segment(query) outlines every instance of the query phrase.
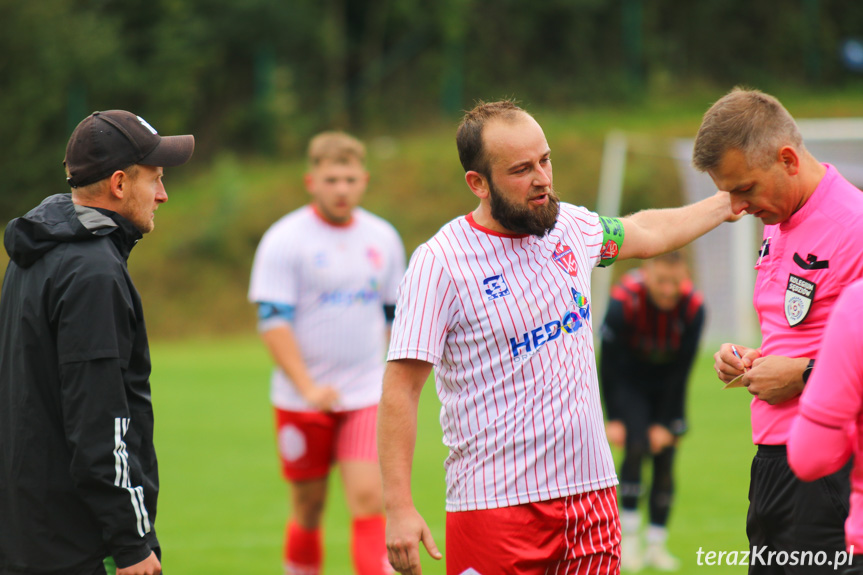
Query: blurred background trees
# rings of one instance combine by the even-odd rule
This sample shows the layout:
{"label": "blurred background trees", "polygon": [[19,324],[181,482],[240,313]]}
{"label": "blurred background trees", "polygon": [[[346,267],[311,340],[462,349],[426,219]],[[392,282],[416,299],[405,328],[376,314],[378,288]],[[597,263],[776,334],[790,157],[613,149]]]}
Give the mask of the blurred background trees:
{"label": "blurred background trees", "polygon": [[[555,186],[564,199],[594,209],[604,136],[611,128],[644,135],[643,144],[630,149],[623,212],[682,203],[678,175],[666,149],[671,137],[692,137],[705,108],[737,83],[775,93],[796,116],[863,116],[863,2],[839,0],[435,0],[0,0],[0,225],[31,208],[46,196],[64,191],[62,159],[70,132],[93,110],[121,108],[137,112],[165,134],[195,133],[198,148],[192,163],[166,175],[171,203],[157,215],[157,229],[136,252],[129,268],[148,306],[148,329],[155,337],[254,331],[254,312],[245,297],[251,260],[263,231],[280,216],[308,200],[301,181],[307,138],[325,128],[349,129],[368,142],[372,184],[363,205],[397,225],[409,253],[445,222],[474,208],[476,199],[466,191],[452,140],[461,112],[476,100],[515,97],[537,116],[555,153]],[[0,250],[0,274],[6,268],[6,253]]]}
{"label": "blurred background trees", "polygon": [[76,123],[94,109],[125,108],[140,114],[165,133],[196,133],[199,158],[226,149],[243,154],[299,153],[311,133],[332,126],[358,131],[376,125],[417,125],[443,117],[455,119],[479,94],[486,99],[515,95],[529,106],[562,107],[578,103],[634,102],[651,94],[672,93],[696,84],[748,83],[769,91],[773,84],[834,87],[860,80],[838,57],[842,40],[863,34],[863,3],[844,0],[697,0],[549,0],[540,3],[517,0],[242,0],[0,0],[0,217],[2,223],[63,186],[57,185],[65,141]]}

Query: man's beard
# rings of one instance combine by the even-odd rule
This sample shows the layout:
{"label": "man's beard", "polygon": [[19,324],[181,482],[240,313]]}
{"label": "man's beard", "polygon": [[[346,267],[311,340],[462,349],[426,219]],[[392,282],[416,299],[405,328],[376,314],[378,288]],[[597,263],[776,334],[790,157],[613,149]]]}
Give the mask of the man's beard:
{"label": "man's beard", "polygon": [[559,211],[559,198],[550,186],[547,195],[548,200],[546,204],[534,209],[526,205],[519,205],[510,201],[497,189],[489,177],[490,206],[493,219],[502,226],[513,233],[533,235],[541,238],[555,226]]}

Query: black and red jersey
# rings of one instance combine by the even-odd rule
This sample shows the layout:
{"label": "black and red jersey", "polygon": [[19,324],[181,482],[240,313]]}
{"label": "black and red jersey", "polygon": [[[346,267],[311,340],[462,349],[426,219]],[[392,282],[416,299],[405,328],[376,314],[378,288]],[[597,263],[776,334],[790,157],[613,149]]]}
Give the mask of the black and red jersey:
{"label": "black and red jersey", "polygon": [[613,287],[606,315],[601,330],[602,338],[601,381],[609,419],[617,419],[621,408],[615,402],[616,390],[625,385],[648,386],[656,390],[662,388],[674,417],[682,418],[686,381],[696,354],[705,317],[705,310],[702,296],[688,279],[682,286],[681,296],[676,306],[668,311],[661,310],[651,300],[639,269],[627,274]]}

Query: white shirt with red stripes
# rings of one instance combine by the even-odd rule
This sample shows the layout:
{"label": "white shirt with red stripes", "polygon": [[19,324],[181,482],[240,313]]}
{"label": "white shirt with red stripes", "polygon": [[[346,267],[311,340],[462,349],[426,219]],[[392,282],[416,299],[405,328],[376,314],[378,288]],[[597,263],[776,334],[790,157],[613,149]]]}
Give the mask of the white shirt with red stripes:
{"label": "white shirt with red stripes", "polygon": [[[354,209],[352,221],[343,227],[329,224],[318,215],[312,206],[305,206],[285,216],[271,226],[259,244],[253,265],[249,294],[249,301],[294,306],[295,312],[291,326],[310,375],[318,384],[335,386],[340,395],[336,411],[354,410],[377,404],[380,400],[385,353],[386,325],[383,306],[395,304],[397,288],[404,274],[404,248],[396,230],[386,221],[360,208]],[[281,369],[275,368],[271,381],[271,400],[276,407],[292,411],[308,411],[312,409]]]}
{"label": "white shirt with red stripes", "polygon": [[590,272],[601,260],[603,232],[598,215],[580,207],[562,203],[556,227],[543,237],[502,235],[477,225],[470,214],[452,221],[415,251],[401,285],[388,360],[414,358],[434,364],[437,393],[442,404],[441,421],[444,442],[450,451],[446,464],[447,511],[490,509],[552,499],[609,487],[618,483],[605,431],[598,387],[590,301]]}

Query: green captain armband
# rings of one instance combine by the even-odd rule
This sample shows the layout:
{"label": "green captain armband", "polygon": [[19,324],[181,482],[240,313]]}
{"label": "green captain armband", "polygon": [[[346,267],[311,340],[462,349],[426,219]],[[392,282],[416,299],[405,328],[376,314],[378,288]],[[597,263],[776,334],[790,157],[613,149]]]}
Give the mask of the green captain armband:
{"label": "green captain armband", "polygon": [[620,252],[624,239],[624,229],[620,218],[600,216],[600,220],[603,230],[603,235],[599,267],[607,267],[615,262]]}

